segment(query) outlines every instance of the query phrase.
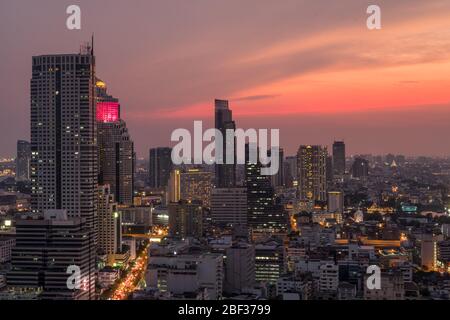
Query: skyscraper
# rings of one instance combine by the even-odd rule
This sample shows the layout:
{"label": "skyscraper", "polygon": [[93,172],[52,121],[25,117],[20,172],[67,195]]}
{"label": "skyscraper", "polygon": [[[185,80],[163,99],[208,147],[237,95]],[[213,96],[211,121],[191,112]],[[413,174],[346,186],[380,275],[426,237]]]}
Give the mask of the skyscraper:
{"label": "skyscraper", "polygon": [[107,255],[108,265],[112,266],[114,262],[115,254],[121,251],[121,218],[113,195],[109,185],[99,186],[98,199],[98,253]]}
{"label": "skyscraper", "polygon": [[46,210],[63,209],[67,211],[68,217],[81,217],[86,219],[86,225],[93,229],[96,216],[97,204],[97,137],[95,115],[95,58],[91,49],[87,48],[79,54],[47,55],[33,57],[32,66],[31,93],[31,149],[32,153],[31,164],[32,195],[31,202],[32,211],[42,213]]}
{"label": "skyscraper", "polygon": [[270,232],[280,231],[286,227],[286,216],[283,209],[275,205],[274,201],[275,196],[273,187],[271,186],[270,177],[261,174],[262,165],[260,161],[253,162],[249,157],[252,148],[257,149],[256,146],[246,144],[246,162],[245,166],[247,195],[248,219],[248,225],[253,233]]}
{"label": "skyscraper", "polygon": [[172,161],[171,157],[172,149],[167,147],[151,148],[149,154],[149,181],[150,187],[155,188],[159,188],[167,186],[170,174],[172,170]]}
{"label": "skyscraper", "polygon": [[335,141],[333,144],[333,167],[334,175],[337,176],[343,176],[345,173],[345,143],[342,141]]}
{"label": "skyscraper", "polygon": [[16,181],[26,181],[30,180],[30,169],[31,153],[30,144],[28,141],[20,140],[17,143],[16,169]]}
{"label": "skyscraper", "polygon": [[168,203],[175,202],[179,202],[181,199],[181,171],[177,169],[174,169],[170,174],[167,189],[167,197]]}
{"label": "skyscraper", "polygon": [[202,201],[202,205],[206,207],[210,207],[210,203],[212,184],[213,176],[212,178],[212,173],[198,168],[192,168],[194,169],[189,169],[181,173],[180,180],[180,198],[184,200],[198,200]]}
{"label": "skyscraper", "polygon": [[297,158],[298,163],[297,167],[298,173],[298,194],[300,200],[319,201],[326,201],[326,167],[327,151],[326,147],[315,145],[301,145],[298,151]]}
{"label": "skyscraper", "polygon": [[[95,299],[94,290],[97,208],[97,138],[95,112],[95,60],[92,47],[88,45],[78,54],[46,55],[33,57],[32,62],[31,97],[31,177],[32,185],[31,208],[42,219],[30,222],[25,221],[23,227],[17,227],[17,238],[23,238],[23,244],[16,247],[16,257],[12,264],[13,274],[9,279],[17,285],[28,287],[44,286],[44,297],[76,299]],[[87,282],[84,293],[66,293],[67,267],[77,263],[82,269],[82,273]],[[14,281],[19,278],[22,270],[31,270],[32,276],[23,275],[21,280]],[[30,254],[31,246],[36,246]],[[36,234],[31,230],[36,227]]]}
{"label": "skyscraper", "polygon": [[[229,104],[227,100],[215,100],[215,128],[219,130],[222,134],[223,140],[224,141],[223,146],[222,152],[223,158],[223,164],[216,164],[215,169],[216,187],[221,188],[225,188],[234,187],[236,184],[236,151],[233,147],[234,153],[234,164],[226,164],[227,154],[227,150],[231,150],[230,145],[231,144],[235,145],[235,141],[227,141],[226,136],[226,130],[229,129],[235,130],[236,128],[235,123],[232,118],[232,112],[229,108]],[[219,146],[216,146],[216,150],[219,150]]]}
{"label": "skyscraper", "polygon": [[120,204],[131,205],[133,201],[134,145],[128,132],[126,124],[120,117],[120,106],[118,100],[107,94],[106,85],[103,81],[97,79],[96,83],[97,99],[97,109],[96,116],[98,132],[99,179],[99,184],[108,184],[116,202]]}

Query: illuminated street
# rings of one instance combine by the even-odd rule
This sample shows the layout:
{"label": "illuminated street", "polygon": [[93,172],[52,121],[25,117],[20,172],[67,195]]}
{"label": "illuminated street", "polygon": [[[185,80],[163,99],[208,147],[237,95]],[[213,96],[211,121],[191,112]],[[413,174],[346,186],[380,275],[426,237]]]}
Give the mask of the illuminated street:
{"label": "illuminated street", "polygon": [[[139,283],[145,276],[146,268],[147,270],[148,250],[150,244],[148,244],[135,261],[135,263],[124,279],[122,279],[116,290],[115,290],[110,299],[113,300],[125,300],[136,290]],[[149,241],[158,241],[167,235],[167,230],[157,229],[148,237],[152,240]]]}
{"label": "illuminated street", "polygon": [[145,274],[147,263],[147,255],[148,245],[136,260],[134,265],[127,275],[122,281],[119,285],[116,291],[112,294],[111,300],[126,300],[131,293],[135,290],[140,280]]}

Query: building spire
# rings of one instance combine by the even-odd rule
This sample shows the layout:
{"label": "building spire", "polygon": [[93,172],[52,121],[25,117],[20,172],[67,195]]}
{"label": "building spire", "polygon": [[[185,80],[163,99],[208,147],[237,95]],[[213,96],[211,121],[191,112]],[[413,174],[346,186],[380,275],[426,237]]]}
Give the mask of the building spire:
{"label": "building spire", "polygon": [[92,33],[91,44],[91,55],[94,56],[94,33]]}

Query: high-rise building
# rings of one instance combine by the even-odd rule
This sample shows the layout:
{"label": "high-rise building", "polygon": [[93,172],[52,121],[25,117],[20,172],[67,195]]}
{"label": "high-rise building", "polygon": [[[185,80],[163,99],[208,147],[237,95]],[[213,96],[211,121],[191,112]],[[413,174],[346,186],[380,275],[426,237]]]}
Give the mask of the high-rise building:
{"label": "high-rise building", "polygon": [[270,176],[262,175],[261,171],[262,165],[259,159],[255,162],[250,159],[250,152],[258,152],[257,147],[247,144],[246,147],[246,162],[245,166],[246,172],[247,203],[248,213],[248,225],[252,232],[274,232],[282,230],[286,227],[286,216],[282,208],[277,207],[274,202],[275,198],[274,191],[270,181]]}
{"label": "high-rise building", "polygon": [[[221,188],[228,188],[236,186],[236,152],[235,148],[230,149],[230,144],[235,145],[235,139],[232,141],[227,141],[226,136],[226,130],[229,129],[235,130],[236,128],[235,123],[232,118],[232,112],[229,108],[229,104],[227,100],[215,100],[215,128],[219,130],[222,134],[223,142],[224,140],[222,152],[223,158],[223,164],[216,164],[215,169],[216,187]],[[227,154],[227,150],[234,150],[234,164],[226,164]],[[216,150],[219,150],[219,146],[216,144]]]}
{"label": "high-rise building", "polygon": [[352,168],[351,167],[352,177],[355,178],[359,179],[363,178],[367,178],[369,173],[369,162],[365,159],[358,157],[353,161]]}
{"label": "high-rise building", "polygon": [[297,168],[298,172],[298,194],[300,200],[319,201],[326,201],[326,169],[327,149],[328,148],[316,145],[301,145],[298,151],[297,158],[298,164]]}
{"label": "high-rise building", "polygon": [[95,59],[92,50],[87,49],[79,54],[47,55],[33,57],[32,66],[31,93],[31,171],[32,191],[31,206],[33,212],[42,213],[46,210],[62,209],[66,210],[69,217],[81,217],[86,219],[86,225],[93,229],[96,217],[97,203],[97,140],[95,107]]}
{"label": "high-rise building", "polygon": [[181,199],[181,171],[177,169],[174,169],[170,174],[167,190],[167,203],[176,202],[180,201]]}
{"label": "high-rise building", "polygon": [[335,141],[333,144],[333,167],[334,175],[337,176],[343,176],[345,173],[345,155],[346,157],[345,148],[345,143],[342,141]]}
{"label": "high-rise building", "polygon": [[[44,220],[37,220],[30,228],[25,221],[23,227],[17,229],[17,238],[23,237],[23,245],[18,245],[15,252],[14,269],[19,276],[23,270],[32,270],[30,279],[25,275],[14,283],[32,287],[44,285],[44,296],[52,296],[61,291],[66,292],[67,269],[70,265],[77,264],[82,268],[83,276],[88,282],[84,293],[63,294],[65,298],[95,299],[94,286],[95,267],[98,178],[95,85],[95,59],[92,45],[82,49],[79,54],[46,55],[33,57],[32,62],[31,97],[31,175],[32,188],[31,203],[32,212],[44,216]],[[29,240],[30,232],[35,227],[37,228],[34,242]],[[36,246],[33,253],[28,254],[29,246]],[[63,212],[64,214],[53,215],[48,212]],[[66,236],[72,232],[74,237]]]}
{"label": "high-rise building", "polygon": [[180,181],[180,195],[181,199],[186,200],[198,200],[202,201],[203,206],[210,207],[210,203],[212,184],[213,177],[211,172],[206,171],[196,168],[194,168],[181,172]]}
{"label": "high-rise building", "polygon": [[[44,215],[28,216],[16,221],[16,247],[12,249],[11,271],[7,273],[7,283],[10,287],[27,290],[37,290],[41,292],[39,298],[49,300],[91,300],[95,299],[95,265],[96,249],[94,245],[94,235],[86,225],[86,219],[79,217],[69,218],[65,210],[46,210]],[[80,274],[79,288],[69,288],[67,284],[71,273],[70,265],[79,268]]]}
{"label": "high-rise building", "polygon": [[131,205],[133,201],[134,152],[134,145],[131,139],[125,122],[120,117],[120,106],[118,100],[107,94],[106,84],[97,78],[96,85],[97,109],[96,118],[97,122],[98,142],[99,180],[99,184],[108,184],[116,202],[120,204]]}
{"label": "high-rise building", "polygon": [[214,224],[225,226],[225,225],[238,226],[244,230],[248,228],[247,214],[248,210],[247,205],[247,188],[217,188],[212,190],[211,201],[211,215]]}
{"label": "high-rise building", "polygon": [[176,237],[183,238],[190,237],[199,238],[203,236],[203,210],[202,205],[200,201],[189,201],[181,200],[177,203],[173,202],[168,205],[169,213],[169,232],[171,236]]}
{"label": "high-rise building", "polygon": [[111,191],[109,185],[99,186],[98,199],[98,252],[101,254],[107,255],[108,265],[112,266],[114,263],[115,254],[121,251],[121,238],[122,234],[121,227],[121,217],[118,210],[117,205],[114,199],[114,196]]}
{"label": "high-rise building", "polygon": [[158,148],[154,148],[150,149],[149,154],[149,181],[150,187],[155,188],[159,188],[167,186],[170,174],[173,166],[171,157],[172,149],[167,147],[162,147]]}
{"label": "high-rise building", "polygon": [[17,143],[16,169],[16,181],[26,181],[30,180],[30,169],[31,153],[30,142],[22,140],[18,140]]}

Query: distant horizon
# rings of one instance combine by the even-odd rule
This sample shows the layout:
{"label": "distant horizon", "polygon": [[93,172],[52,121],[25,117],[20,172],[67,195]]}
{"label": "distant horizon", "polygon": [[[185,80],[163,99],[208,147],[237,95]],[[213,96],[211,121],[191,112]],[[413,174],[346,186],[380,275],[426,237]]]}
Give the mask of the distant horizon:
{"label": "distant horizon", "polygon": [[81,31],[66,30],[65,24],[67,3],[44,0],[35,3],[6,0],[0,3],[0,25],[2,44],[0,55],[0,100],[3,115],[0,119],[0,155],[14,156],[18,139],[29,140],[29,83],[31,76],[31,56],[77,52],[79,45],[95,36],[97,76],[106,82],[109,93],[121,101],[122,117],[126,122],[139,157],[146,157],[150,147],[170,146],[170,133],[177,128],[192,128],[193,120],[202,120],[212,128],[215,98],[228,99],[238,128],[280,129],[280,140],[286,155],[294,155],[299,145],[312,144],[331,146],[334,140],[345,140],[348,154],[399,154],[410,156],[449,157],[450,99],[450,39],[449,2],[438,0],[423,1],[417,0],[377,1],[382,10],[382,30],[370,31],[366,28],[366,9],[370,1],[348,0],[345,5],[322,0],[307,3],[296,0],[287,0],[282,3],[255,0],[208,3],[175,1],[171,3],[148,1],[134,6],[118,1],[110,1],[107,7],[98,2],[82,0],[77,3],[81,8],[83,20]]}

